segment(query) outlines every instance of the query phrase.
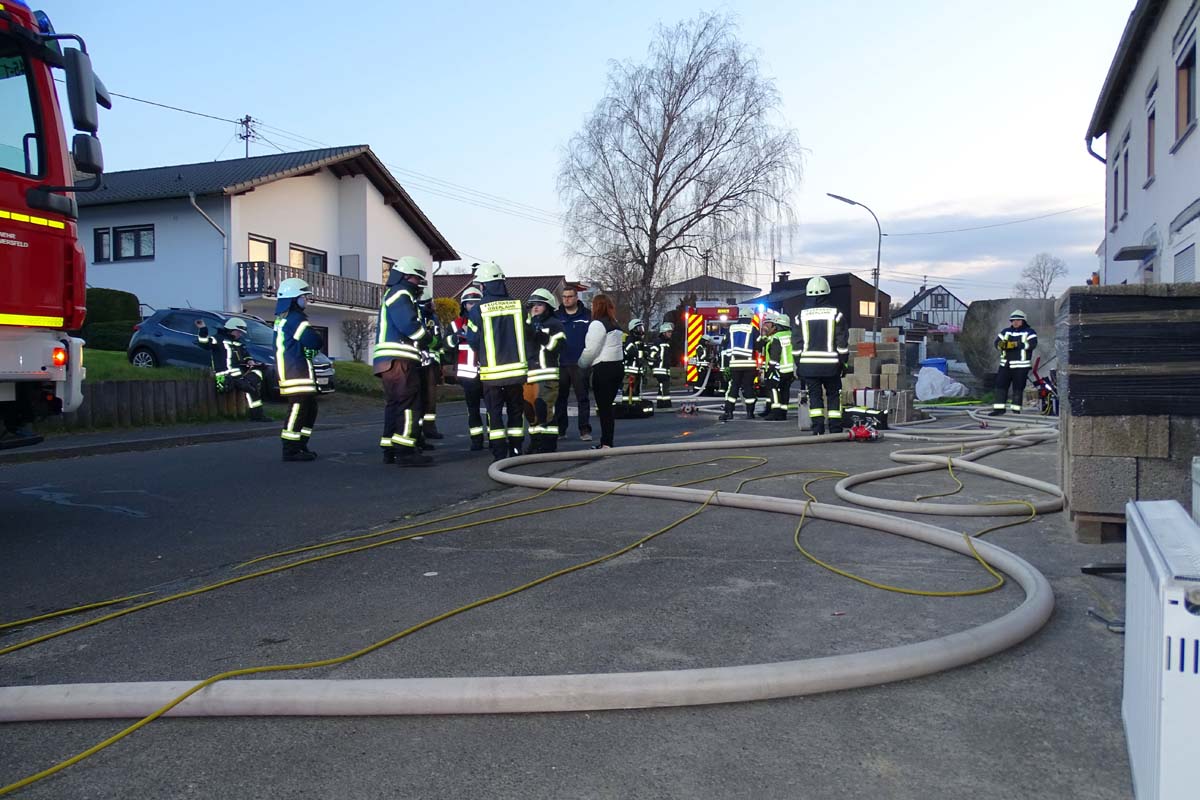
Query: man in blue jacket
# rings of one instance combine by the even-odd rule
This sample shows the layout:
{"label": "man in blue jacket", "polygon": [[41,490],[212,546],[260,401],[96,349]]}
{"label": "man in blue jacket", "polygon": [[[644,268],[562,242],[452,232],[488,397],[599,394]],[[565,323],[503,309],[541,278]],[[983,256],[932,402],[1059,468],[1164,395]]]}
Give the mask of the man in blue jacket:
{"label": "man in blue jacket", "polygon": [[383,435],[380,441],[384,464],[398,464],[405,467],[422,467],[431,465],[433,460],[418,451],[419,418],[418,412],[422,387],[421,374],[431,361],[426,349],[427,329],[421,318],[418,308],[421,289],[427,278],[427,268],[417,257],[407,256],[398,260],[389,272],[377,324],[377,340],[372,353],[373,372],[382,379],[386,402]]}
{"label": "man in blue jacket", "polygon": [[305,462],[315,460],[316,456],[307,446],[317,414],[317,389],[311,360],[323,344],[322,337],[310,327],[305,310],[311,289],[308,283],[298,278],[288,278],[280,283],[277,294],[276,317],[274,325],[276,368],[280,395],[291,405],[285,426],[281,432],[283,462]]}
{"label": "man in blue jacket", "polygon": [[562,304],[555,314],[562,323],[566,338],[560,350],[559,363],[559,391],[555,409],[555,425],[560,439],[566,437],[568,426],[568,395],[573,388],[578,406],[578,426],[581,441],[591,441],[590,408],[587,370],[579,366],[579,358],[583,351],[587,330],[591,320],[590,310],[578,301],[577,287],[568,284],[561,294]]}

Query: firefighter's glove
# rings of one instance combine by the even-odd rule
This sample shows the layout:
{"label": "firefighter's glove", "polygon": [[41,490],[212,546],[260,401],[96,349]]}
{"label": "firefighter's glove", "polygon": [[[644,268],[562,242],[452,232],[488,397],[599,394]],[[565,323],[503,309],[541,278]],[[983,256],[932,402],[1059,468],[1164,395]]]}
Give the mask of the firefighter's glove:
{"label": "firefighter's glove", "polygon": [[304,352],[306,359],[310,360],[314,359],[319,352],[319,350],[314,348],[305,348]]}
{"label": "firefighter's glove", "polygon": [[1004,345],[1005,349],[1016,349],[1020,347],[1020,343],[1013,341],[1006,341]]}
{"label": "firefighter's glove", "polygon": [[434,363],[434,359],[432,355],[429,351],[420,351],[420,363],[423,368],[431,365]]}
{"label": "firefighter's glove", "polygon": [[215,381],[216,387],[218,392],[224,392],[226,388],[226,375],[215,375]]}

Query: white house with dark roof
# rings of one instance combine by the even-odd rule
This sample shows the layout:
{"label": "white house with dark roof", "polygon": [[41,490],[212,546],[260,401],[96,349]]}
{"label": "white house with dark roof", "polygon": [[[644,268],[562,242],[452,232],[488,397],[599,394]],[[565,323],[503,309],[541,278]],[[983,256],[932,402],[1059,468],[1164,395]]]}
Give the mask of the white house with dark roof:
{"label": "white house with dark roof", "polygon": [[904,328],[907,334],[923,335],[927,333],[935,335],[956,334],[961,332],[968,305],[943,286],[939,284],[931,287],[923,287],[898,309],[890,314],[891,325]]}
{"label": "white house with dark roof", "polygon": [[359,145],[231,160],[106,173],[99,191],[78,195],[80,236],[88,258],[88,285],[134,292],[150,308],[183,307],[251,313],[268,320],[273,316],[276,286],[287,277],[303,277],[314,289],[309,308],[310,321],[326,335],[328,353],[335,358],[349,358],[341,330],[343,319],[374,318],[381,299],[383,274],[400,256],[417,256],[427,263],[459,260],[459,255],[367,145]]}
{"label": "white house with dark roof", "polygon": [[[1196,235],[1200,228],[1200,136],[1197,132],[1197,22],[1200,15],[1200,0],[1138,0],[1129,18],[1098,99],[1086,134],[1087,150],[1106,165],[1106,238],[1098,253],[1101,259],[1100,282],[1105,284],[1182,282],[1195,280]],[[1104,155],[1094,152],[1093,142],[1104,135]]]}

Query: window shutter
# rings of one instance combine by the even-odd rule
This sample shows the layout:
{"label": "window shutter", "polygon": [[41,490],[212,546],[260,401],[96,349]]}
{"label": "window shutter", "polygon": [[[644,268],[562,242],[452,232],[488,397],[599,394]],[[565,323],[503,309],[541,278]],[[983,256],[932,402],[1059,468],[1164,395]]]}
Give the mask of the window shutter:
{"label": "window shutter", "polygon": [[1195,245],[1191,245],[1175,255],[1174,264],[1175,273],[1174,278],[1175,282],[1191,282],[1195,281]]}

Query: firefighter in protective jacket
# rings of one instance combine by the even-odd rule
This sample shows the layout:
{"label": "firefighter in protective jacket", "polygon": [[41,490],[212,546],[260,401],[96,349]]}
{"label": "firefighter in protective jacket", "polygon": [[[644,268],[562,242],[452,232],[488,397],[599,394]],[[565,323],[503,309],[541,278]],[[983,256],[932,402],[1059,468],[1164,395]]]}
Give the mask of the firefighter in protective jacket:
{"label": "firefighter in protective jacket", "polygon": [[[997,335],[995,345],[1000,353],[1000,363],[995,377],[993,410],[989,413],[990,417],[1002,415],[1008,411],[1019,414],[1022,408],[1023,394],[1032,364],[1033,354],[1038,342],[1037,333],[1028,325],[1025,313],[1015,309],[1010,316],[1010,325]],[[1012,398],[1009,402],[1009,390]]]}
{"label": "firefighter in protective jacket", "polygon": [[740,392],[743,399],[748,419],[754,419],[754,408],[757,401],[755,383],[758,368],[755,355],[758,348],[758,331],[752,323],[752,313],[748,307],[743,306],[737,321],[729,326],[726,336],[725,352],[728,375],[728,383],[724,399],[724,412],[720,418],[723,421],[732,421],[737,398]]}
{"label": "firefighter in protective jacket", "polygon": [[277,291],[276,316],[274,327],[274,336],[276,367],[280,395],[291,404],[286,422],[281,434],[284,461],[313,461],[317,456],[307,447],[317,415],[317,388],[311,360],[323,345],[322,337],[310,327],[305,310],[311,289],[308,283],[298,278],[288,278],[281,282]]}
{"label": "firefighter in protective jacket", "polygon": [[641,395],[643,376],[646,360],[646,352],[644,339],[645,327],[643,321],[639,319],[635,319],[630,322],[623,348],[625,391],[623,401],[632,405],[640,405],[642,399]]}
{"label": "firefighter in protective jacket", "polygon": [[469,433],[472,451],[482,451],[486,430],[484,418],[481,414],[482,388],[479,379],[479,369],[475,352],[467,342],[465,336],[469,312],[478,304],[482,297],[480,290],[474,285],[470,285],[460,294],[460,307],[459,316],[451,322],[451,339],[456,349],[457,359],[455,378],[458,384],[462,386],[467,407]]}
{"label": "firefighter in protective jacket", "polygon": [[765,336],[764,357],[764,384],[769,391],[768,408],[764,415],[768,420],[786,420],[791,386],[795,368],[792,353],[790,322],[786,314],[775,312],[767,312],[763,326]]}
{"label": "firefighter in protective jacket", "polygon": [[523,406],[523,389],[528,373],[528,346],[525,316],[521,302],[508,294],[504,273],[496,263],[486,262],[476,267],[475,280],[481,287],[481,302],[469,312],[465,337],[477,355],[489,425],[488,435],[494,460],[520,454],[524,435]]}
{"label": "firefighter in protective jacket", "polygon": [[649,347],[649,360],[652,371],[658,385],[658,392],[656,400],[656,408],[672,408],[670,390],[670,370],[672,365],[671,348],[671,340],[674,329],[674,324],[670,322],[662,322],[658,329],[658,337]]}
{"label": "firefighter in protective jacket", "polygon": [[248,418],[252,421],[265,421],[266,417],[263,411],[262,392],[264,377],[262,367],[250,358],[242,341],[247,329],[245,321],[238,317],[229,317],[218,332],[210,333],[203,318],[196,320],[198,343],[211,351],[213,371],[218,392],[241,391],[245,394],[249,411]]}
{"label": "firefighter in protective jacket", "polygon": [[558,430],[553,417],[560,389],[559,356],[566,337],[564,325],[556,314],[558,302],[552,293],[544,288],[532,292],[528,300],[530,311],[528,320],[531,352],[529,361],[528,382],[531,391],[526,395],[526,417],[529,421],[530,453],[549,453],[557,450]]}
{"label": "firefighter in protective jacket", "polygon": [[845,371],[849,356],[848,331],[843,315],[831,302],[831,287],[825,278],[818,276],[809,279],[806,286],[807,307],[797,316],[792,334],[793,350],[798,353],[796,365],[798,375],[805,380],[809,401],[813,435],[820,435],[826,433],[826,422],[830,433],[842,432],[841,378]]}
{"label": "firefighter in protective jacket", "polygon": [[390,270],[377,321],[377,338],[372,355],[373,372],[382,379],[385,399],[384,424],[380,445],[384,464],[398,464],[405,467],[422,467],[431,465],[433,460],[418,451],[418,435],[421,382],[421,374],[431,359],[426,346],[427,330],[420,317],[418,306],[422,287],[428,276],[426,265],[417,257],[407,256],[398,260]]}

